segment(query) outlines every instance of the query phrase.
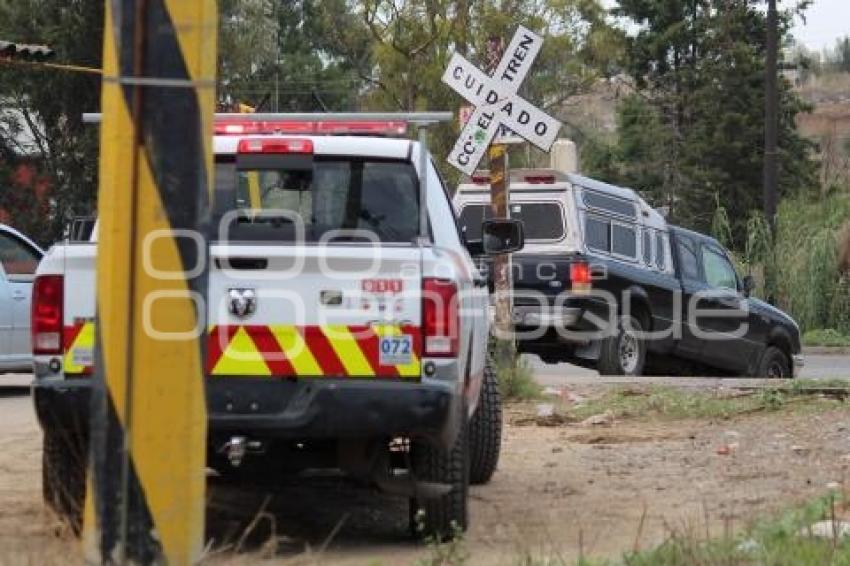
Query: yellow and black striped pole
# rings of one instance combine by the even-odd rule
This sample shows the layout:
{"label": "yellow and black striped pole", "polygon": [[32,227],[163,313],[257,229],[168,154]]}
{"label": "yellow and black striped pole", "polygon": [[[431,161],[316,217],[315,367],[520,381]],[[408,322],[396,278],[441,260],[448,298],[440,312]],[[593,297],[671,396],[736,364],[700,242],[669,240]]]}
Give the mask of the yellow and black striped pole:
{"label": "yellow and black striped pole", "polygon": [[208,221],[212,179],[212,127],[215,93],[217,9],[216,0],[106,0],[102,109],[97,280],[96,368],[92,408],[92,449],[85,514],[86,557],[93,562],[190,564],[199,561],[203,549],[206,424],[203,372],[207,250],[204,225]]}

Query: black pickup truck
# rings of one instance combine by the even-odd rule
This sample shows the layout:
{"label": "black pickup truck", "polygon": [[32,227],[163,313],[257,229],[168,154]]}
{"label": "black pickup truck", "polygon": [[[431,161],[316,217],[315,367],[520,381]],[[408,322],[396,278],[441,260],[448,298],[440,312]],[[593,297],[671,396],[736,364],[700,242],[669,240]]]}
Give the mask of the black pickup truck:
{"label": "black pickup truck", "polygon": [[[738,276],[726,250],[713,238],[675,226],[670,226],[633,191],[581,177],[537,170],[523,178],[522,170],[512,179],[510,213],[526,225],[526,251],[513,255],[511,268],[514,280],[513,313],[519,351],[537,354],[546,363],[566,362],[593,368],[607,375],[726,375],[791,377],[802,362],[799,327],[787,314],[751,296],[752,278]],[[487,186],[462,184],[454,200],[467,241],[477,240],[475,222],[489,215]]]}

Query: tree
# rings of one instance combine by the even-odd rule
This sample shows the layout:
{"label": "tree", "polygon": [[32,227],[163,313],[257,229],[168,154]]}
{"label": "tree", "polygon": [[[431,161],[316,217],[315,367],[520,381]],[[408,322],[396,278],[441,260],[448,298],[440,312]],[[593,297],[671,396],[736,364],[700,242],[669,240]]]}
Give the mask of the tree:
{"label": "tree", "polygon": [[[627,38],[626,68],[640,91],[642,102],[627,99],[619,109],[619,139],[613,152],[618,178],[611,179],[643,190],[659,204],[670,206],[673,220],[701,230],[709,229],[714,210],[715,194],[728,211],[736,248],[744,245],[749,212],[760,207],[763,159],[765,15],[748,0],[621,0],[614,13],[642,25],[636,36]],[[786,195],[813,185],[815,169],[810,156],[810,144],[796,132],[795,116],[807,108],[786,82],[782,80],[780,108],[780,193]],[[783,14],[781,33],[787,36],[791,14]]]}
{"label": "tree", "polygon": [[288,2],[276,0],[226,0],[221,3],[220,78],[220,96],[249,104],[267,111],[343,111],[356,109],[363,82],[359,72],[361,67],[368,67],[368,45],[363,40],[367,35],[365,29],[343,0],[299,0]]}
{"label": "tree", "polygon": [[834,50],[827,50],[825,54],[826,62],[833,70],[846,73],[850,72],[850,36],[846,36],[837,40]]}
{"label": "tree", "polygon": [[[26,66],[1,65],[0,70],[0,94],[5,110],[0,117],[0,156],[6,169],[14,169],[24,158],[31,159],[39,175],[46,178],[47,191],[43,195],[33,190],[23,192],[6,178],[0,189],[0,207],[9,207],[12,222],[22,227],[38,240],[48,242],[58,238],[71,216],[92,213],[97,190],[98,148],[98,129],[82,123],[82,112],[96,112],[100,105],[100,78],[95,75],[63,72]],[[103,1],[99,0],[83,0],[59,3],[49,0],[17,0],[0,2],[0,29],[5,30],[3,40],[49,45],[56,50],[58,61],[99,68],[102,60]]]}
{"label": "tree", "polygon": [[[606,14],[596,0],[514,0],[509,2],[493,0],[367,0],[356,5],[356,12],[367,26],[370,36],[372,64],[365,76],[369,88],[363,96],[364,108],[401,110],[452,109],[467,103],[440,82],[452,52],[457,51],[482,68],[487,68],[487,41],[494,36],[509,41],[520,23],[546,37],[544,46],[520,92],[527,100],[557,116],[562,115],[564,102],[578,93],[610,69],[619,52],[619,39],[606,21]],[[434,131],[432,151],[438,155],[446,155],[459,132],[459,124],[444,124]],[[514,154],[513,165],[526,165],[526,155]],[[445,170],[447,177],[453,180],[458,177],[455,171]]]}

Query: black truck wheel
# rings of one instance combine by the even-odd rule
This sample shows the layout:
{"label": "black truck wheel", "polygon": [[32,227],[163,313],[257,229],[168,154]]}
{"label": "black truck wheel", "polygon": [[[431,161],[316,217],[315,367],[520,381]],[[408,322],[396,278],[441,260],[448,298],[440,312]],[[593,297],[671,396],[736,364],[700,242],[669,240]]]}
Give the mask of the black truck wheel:
{"label": "black truck wheel", "polygon": [[447,451],[436,447],[424,440],[414,440],[411,449],[411,463],[416,480],[450,485],[450,492],[440,496],[418,499],[414,497],[410,499],[410,531],[418,538],[443,542],[466,530],[468,523],[469,450],[467,424],[464,411],[459,433],[453,446]]}
{"label": "black truck wheel", "polygon": [[785,353],[777,347],[769,346],[765,351],[763,355],[758,368],[757,377],[776,378],[788,378],[792,377],[790,361]]}
{"label": "black truck wheel", "polygon": [[495,371],[488,359],[484,372],[484,376],[478,405],[469,425],[470,477],[470,484],[479,485],[488,483],[496,470],[500,455],[502,427],[502,414],[501,399]]}
{"label": "black truck wheel", "polygon": [[642,326],[636,318],[631,316],[624,316],[619,319],[617,333],[602,340],[600,351],[600,357],[597,364],[598,371],[603,375],[641,376],[646,359],[646,344],[641,336]]}
{"label": "black truck wheel", "polygon": [[83,510],[86,486],[86,471],[87,449],[85,442],[77,435],[48,426],[44,430],[42,464],[42,488],[44,501],[62,519],[67,522],[74,534],[79,536],[82,530]]}

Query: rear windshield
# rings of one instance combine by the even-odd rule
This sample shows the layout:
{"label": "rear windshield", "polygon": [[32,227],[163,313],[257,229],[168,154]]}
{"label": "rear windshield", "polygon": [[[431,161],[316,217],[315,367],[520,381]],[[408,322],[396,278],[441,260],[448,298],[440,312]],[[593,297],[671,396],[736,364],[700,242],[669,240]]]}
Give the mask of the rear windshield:
{"label": "rear windshield", "polygon": [[[559,240],[564,236],[563,218],[560,205],[556,203],[510,203],[509,214],[511,218],[523,221],[526,240],[540,240],[544,241]],[[468,241],[473,241],[481,239],[481,228],[483,221],[492,218],[491,205],[467,205],[462,210],[460,216],[460,225]]]}
{"label": "rear windshield", "polygon": [[217,162],[216,167],[214,216],[216,237],[224,236],[230,240],[244,240],[293,241],[302,234],[305,241],[316,242],[324,240],[411,243],[418,236],[419,208],[418,182],[414,168],[409,162],[344,158],[313,158],[304,160],[271,160],[245,167],[234,162]]}

